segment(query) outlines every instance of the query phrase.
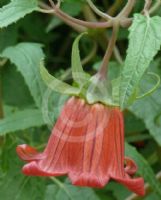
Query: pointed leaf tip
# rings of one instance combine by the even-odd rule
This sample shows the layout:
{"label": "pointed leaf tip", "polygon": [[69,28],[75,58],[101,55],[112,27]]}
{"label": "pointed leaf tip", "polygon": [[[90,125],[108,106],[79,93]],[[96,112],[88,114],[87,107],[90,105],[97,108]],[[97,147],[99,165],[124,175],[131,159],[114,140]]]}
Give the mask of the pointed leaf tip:
{"label": "pointed leaf tip", "polygon": [[63,94],[72,95],[78,95],[79,93],[79,89],[75,87],[71,86],[68,84],[60,80],[49,74],[47,70],[44,66],[44,61],[42,60],[40,64],[40,73],[42,77],[42,78],[45,83],[50,89]]}
{"label": "pointed leaf tip", "polygon": [[72,47],[72,56],[71,60],[72,64],[72,74],[73,78],[78,85],[79,85],[81,89],[82,87],[82,86],[86,84],[90,78],[90,75],[88,73],[84,72],[81,62],[80,54],[79,49],[79,42],[82,37],[87,34],[89,33],[85,32],[83,33],[81,33],[75,40]]}
{"label": "pointed leaf tip", "polygon": [[127,52],[127,56],[125,62],[123,71],[121,76],[120,95],[120,105],[123,109],[124,108],[131,104],[135,101],[136,97],[136,93],[135,93],[140,81],[146,70],[149,66],[150,63],[159,50],[160,49],[161,41],[161,26],[157,25],[161,23],[161,17],[156,17],[158,16],[152,17],[153,18],[143,16],[140,14],[135,14],[133,23],[130,29],[129,42],[129,46]]}

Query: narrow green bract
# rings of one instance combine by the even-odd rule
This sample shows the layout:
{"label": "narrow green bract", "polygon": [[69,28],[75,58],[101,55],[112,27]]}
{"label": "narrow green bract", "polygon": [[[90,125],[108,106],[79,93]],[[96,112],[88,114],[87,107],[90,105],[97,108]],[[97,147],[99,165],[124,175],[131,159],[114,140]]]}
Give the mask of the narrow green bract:
{"label": "narrow green bract", "polygon": [[79,89],[69,85],[69,84],[66,83],[56,78],[48,73],[48,72],[43,65],[43,62],[41,62],[40,69],[40,71],[42,78],[46,84],[49,88],[55,91],[63,94],[78,95],[80,90]]}
{"label": "narrow green bract", "polygon": [[84,72],[81,62],[79,50],[79,42],[83,35],[87,34],[88,33],[83,33],[79,35],[75,40],[73,44],[72,51],[72,59],[71,57],[72,63],[72,74],[73,78],[78,85],[79,85],[81,89],[83,85],[85,85],[86,81],[87,83],[90,78],[90,75]]}

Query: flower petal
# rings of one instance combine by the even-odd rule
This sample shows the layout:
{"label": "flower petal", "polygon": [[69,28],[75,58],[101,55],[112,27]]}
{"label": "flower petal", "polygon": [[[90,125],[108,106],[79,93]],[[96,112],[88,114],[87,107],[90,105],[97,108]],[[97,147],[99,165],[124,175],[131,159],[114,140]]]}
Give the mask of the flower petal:
{"label": "flower petal", "polygon": [[41,159],[45,158],[45,155],[41,153],[38,153],[36,149],[32,147],[25,144],[24,144],[17,146],[16,151],[20,158],[25,161],[41,160]]}
{"label": "flower petal", "polygon": [[65,173],[60,171],[58,172],[52,171],[54,172],[49,172],[42,169],[41,169],[36,161],[33,161],[27,164],[23,167],[22,171],[25,175],[32,176],[59,176],[67,174]]}
{"label": "flower petal", "polygon": [[[144,182],[142,178],[132,178],[138,168],[132,159],[124,157],[124,128],[123,115],[119,108],[109,107],[103,105],[99,103],[91,105],[87,104],[84,100],[78,98],[72,97],[66,103],[54,127],[48,143],[43,153],[39,153],[32,147],[25,145],[19,145],[17,148],[17,152],[21,159],[30,162],[23,167],[23,173],[27,175],[38,176],[58,176],[68,174],[69,177],[74,185],[100,188],[106,185],[110,179],[113,179],[124,185],[132,191],[140,195],[144,195]],[[124,168],[124,161],[126,161],[126,165]]]}
{"label": "flower petal", "polygon": [[98,177],[96,173],[94,174],[86,172],[87,173],[81,173],[78,177],[78,174],[69,174],[69,178],[72,180],[72,184],[77,186],[88,187],[98,188],[102,188],[106,185],[109,180],[109,176],[101,177],[103,178]]}
{"label": "flower petal", "polygon": [[131,158],[125,157],[126,164],[125,171],[126,173],[130,175],[134,175],[136,173],[137,169],[138,169],[136,164]]}
{"label": "flower petal", "polygon": [[[90,112],[92,116],[92,120],[88,122],[88,127],[87,131],[85,135],[86,135],[84,142],[82,166],[81,170],[77,170],[77,172],[72,171],[69,175],[69,176],[72,181],[74,185],[100,188],[106,185],[106,184],[109,180],[109,175],[108,170],[110,166],[110,161],[111,155],[109,154],[108,153],[110,141],[108,138],[105,138],[105,135],[110,137],[110,135],[107,128],[110,122],[111,114],[111,108],[107,111],[103,105],[99,104],[96,104],[91,106]],[[111,148],[113,148],[112,145]]]}

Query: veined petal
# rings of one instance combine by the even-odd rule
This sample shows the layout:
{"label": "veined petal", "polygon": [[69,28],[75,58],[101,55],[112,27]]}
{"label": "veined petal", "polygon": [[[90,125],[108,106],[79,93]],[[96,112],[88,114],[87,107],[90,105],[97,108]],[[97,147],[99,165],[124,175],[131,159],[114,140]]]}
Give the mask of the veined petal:
{"label": "veined petal", "polygon": [[45,155],[42,154],[37,152],[38,151],[34,148],[25,144],[24,144],[17,146],[16,151],[20,158],[25,161],[41,160],[41,159],[45,158]]}
{"label": "veined petal", "polygon": [[[103,105],[99,103],[91,105],[87,104],[84,100],[75,97],[71,97],[66,103],[54,127],[48,143],[43,153],[39,153],[33,148],[26,145],[21,145],[17,147],[17,152],[20,158],[28,162],[23,168],[23,173],[27,175],[38,176],[58,176],[68,174],[69,177],[74,185],[100,188],[106,185],[110,179],[113,179],[124,185],[132,191],[140,195],[144,195],[144,182],[142,178],[133,178],[133,176],[137,170],[137,167],[135,163],[132,159],[124,157],[124,128],[123,115],[119,108],[109,107]],[[126,162],[126,166],[124,168],[124,162]]]}
{"label": "veined petal", "polygon": [[131,159],[127,157],[125,157],[126,164],[125,171],[126,173],[130,175],[134,175],[136,172],[138,168],[137,167],[136,163]]}
{"label": "veined petal", "polygon": [[[87,127],[83,143],[82,156],[82,162],[80,170],[70,172],[69,176],[72,181],[73,184],[76,185],[82,186],[97,187],[102,187],[103,185],[99,179],[100,178],[96,175],[95,170],[96,169],[98,164],[99,164],[99,156],[95,156],[96,153],[97,155],[97,152],[95,152],[95,147],[97,144],[98,139],[98,135],[100,135],[102,139],[103,135],[101,130],[100,134],[97,127],[102,127],[101,124],[98,126],[99,123],[103,117],[103,106],[101,105],[96,105],[94,106],[90,107],[90,108],[89,112],[92,117],[92,120],[88,121],[88,127]],[[98,153],[99,155],[101,150],[101,149],[98,148]]]}

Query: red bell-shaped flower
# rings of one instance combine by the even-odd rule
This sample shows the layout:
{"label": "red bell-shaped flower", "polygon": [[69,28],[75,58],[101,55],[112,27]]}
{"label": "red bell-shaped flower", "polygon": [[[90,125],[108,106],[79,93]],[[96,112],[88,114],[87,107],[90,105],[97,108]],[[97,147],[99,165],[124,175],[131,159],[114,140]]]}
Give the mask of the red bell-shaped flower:
{"label": "red bell-shaped flower", "polygon": [[124,185],[132,191],[140,195],[144,195],[144,182],[142,178],[133,178],[137,168],[133,160],[124,157],[124,137],[123,116],[119,108],[109,107],[98,103],[90,105],[80,98],[72,97],[66,103],[54,127],[48,143],[43,153],[39,153],[32,147],[25,145],[19,145],[17,148],[17,152],[20,158],[28,162],[23,168],[23,173],[27,175],[38,176],[58,176],[67,174],[74,185],[81,186],[97,187],[100,188],[106,185],[110,179],[113,179]]}

